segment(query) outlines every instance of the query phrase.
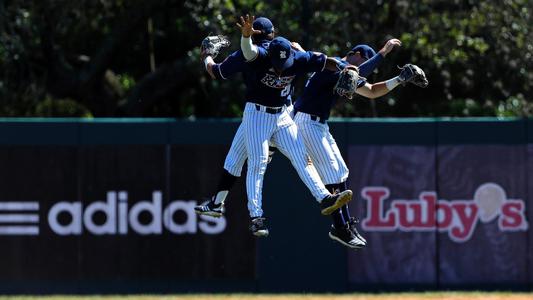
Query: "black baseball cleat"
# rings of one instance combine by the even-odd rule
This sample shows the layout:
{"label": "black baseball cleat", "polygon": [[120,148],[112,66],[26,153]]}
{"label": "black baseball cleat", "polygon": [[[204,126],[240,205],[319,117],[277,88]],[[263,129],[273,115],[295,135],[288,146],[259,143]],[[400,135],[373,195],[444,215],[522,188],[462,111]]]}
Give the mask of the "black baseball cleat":
{"label": "black baseball cleat", "polygon": [[262,217],[254,217],[256,218],[252,218],[249,228],[253,235],[254,235],[258,237],[265,237],[269,235],[269,231],[267,227],[266,226],[266,218]]}
{"label": "black baseball cleat", "polygon": [[329,215],[343,206],[347,203],[352,200],[352,196],[353,194],[351,190],[346,190],[342,192],[334,195],[330,195],[324,198],[320,203],[321,209],[321,213],[324,215]]}
{"label": "black baseball cleat", "polygon": [[208,200],[202,204],[194,207],[194,209],[196,213],[202,215],[206,215],[214,217],[222,217],[225,211],[224,204],[222,203],[217,205],[213,200]]}
{"label": "black baseball cleat", "polygon": [[351,217],[349,221],[346,223],[348,224],[350,229],[359,239],[365,243],[365,245],[367,244],[367,240],[359,233],[356,227],[356,224],[360,222],[359,221],[357,218],[353,217]]}
{"label": "black baseball cleat", "polygon": [[360,249],[366,246],[366,243],[357,237],[351,230],[348,223],[339,229],[337,229],[332,225],[329,233],[329,237],[334,240],[342,244],[347,247],[354,249]]}

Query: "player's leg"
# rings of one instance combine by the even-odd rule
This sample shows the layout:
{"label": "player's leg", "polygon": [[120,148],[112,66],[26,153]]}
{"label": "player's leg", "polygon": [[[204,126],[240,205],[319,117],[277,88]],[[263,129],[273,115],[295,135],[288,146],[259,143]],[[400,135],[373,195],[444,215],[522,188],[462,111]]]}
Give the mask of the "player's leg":
{"label": "player's leg", "polygon": [[[338,177],[335,170],[340,168],[334,155],[327,137],[328,132],[327,125],[310,119],[310,115],[303,113],[298,113],[295,117],[295,122],[302,137],[307,151],[321,179],[330,193],[334,194],[341,192],[331,187],[331,185],[338,182]],[[346,223],[343,219],[340,211],[334,211],[331,215],[335,225],[338,228],[345,225]]]}
{"label": "player's leg", "polygon": [[[277,151],[277,147],[272,143],[270,143],[269,146],[269,155],[268,162],[269,164],[272,160],[274,155]],[[292,100],[289,99],[287,103],[287,106],[286,111],[293,120],[294,118],[294,107],[292,103]]]}
{"label": "player's leg", "polygon": [[222,171],[215,195],[208,201],[195,207],[195,211],[199,214],[208,215],[218,217],[222,216],[225,211],[224,205],[226,197],[240,175],[245,161],[246,161],[246,149],[244,141],[244,129],[242,123],[241,123],[235,135],[228,153],[225,160],[224,167]]}
{"label": "player's leg", "polygon": [[[335,155],[330,138],[329,129],[327,125],[316,120],[312,120],[308,114],[302,113],[298,113],[295,117],[295,121],[298,127],[298,130],[304,141],[305,145],[313,163],[314,164],[328,191],[333,194],[339,194],[347,188],[340,189],[335,182],[339,182],[339,178],[347,178],[348,172],[347,168],[343,170]],[[334,224],[330,227],[329,237],[350,248],[361,248],[364,244],[353,232],[350,228],[347,219],[344,219],[340,209],[337,209],[331,215]],[[342,206],[347,208],[347,205]]]}
{"label": "player's leg", "polygon": [[247,157],[246,152],[246,148],[244,134],[244,126],[241,122],[232,142],[230,149],[226,157],[224,164],[224,169],[231,175],[235,177],[240,177],[242,172],[243,167]]}
{"label": "player's leg", "polygon": [[[336,168],[332,168],[331,173],[336,174],[336,183],[330,185],[326,185],[328,190],[332,189],[336,191],[341,192],[347,189],[346,181],[349,174],[349,170],[341,154],[337,144],[335,140],[329,131],[329,127],[328,126],[326,137],[328,141],[331,151],[337,163]],[[343,223],[344,221],[348,227],[352,232],[362,243],[357,242],[358,247],[362,247],[366,246],[366,240],[359,232],[356,227],[358,220],[350,216],[348,205],[344,205],[340,210],[335,213],[338,214],[337,221],[342,219]]]}
{"label": "player's leg", "polygon": [[243,121],[245,132],[245,142],[248,161],[246,184],[248,203],[248,207],[251,219],[251,224],[250,228],[253,234],[257,236],[263,236],[268,235],[268,230],[266,227],[262,207],[262,190],[264,175],[266,171],[268,157],[269,141],[276,127],[276,115],[260,110],[263,108],[252,103],[247,103],[245,110]]}
{"label": "player's leg", "polygon": [[328,215],[351,200],[352,195],[351,191],[346,191],[337,195],[331,195],[327,190],[321,180],[314,166],[310,161],[302,138],[298,133],[296,125],[285,111],[280,117],[278,124],[278,129],[274,134],[272,138],[282,153],[289,158],[301,179],[321,205],[321,210],[322,214]]}

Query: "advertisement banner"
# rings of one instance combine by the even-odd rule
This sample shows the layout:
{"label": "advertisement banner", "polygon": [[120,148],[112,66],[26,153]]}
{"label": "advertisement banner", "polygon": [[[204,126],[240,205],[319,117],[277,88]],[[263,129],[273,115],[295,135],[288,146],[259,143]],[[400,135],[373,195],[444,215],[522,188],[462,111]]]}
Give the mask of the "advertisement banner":
{"label": "advertisement banner", "polygon": [[527,282],[527,267],[528,245],[527,238],[529,226],[525,216],[527,195],[526,159],[523,145],[508,146],[500,145],[444,145],[438,147],[438,186],[439,198],[449,201],[454,212],[451,220],[452,228],[445,234],[439,234],[439,253],[438,257],[439,273],[439,283],[443,286],[481,284],[522,284]]}
{"label": "advertisement banner", "polygon": [[527,194],[526,159],[523,146],[455,145],[434,147],[385,145],[381,146],[353,146],[349,148],[350,186],[354,191],[357,200],[351,206],[352,213],[361,219],[360,227],[368,241],[368,247],[361,251],[348,251],[349,281],[354,284],[391,283],[397,284],[426,285],[437,287],[498,283],[503,284],[523,284],[527,282],[528,236],[529,226],[526,215]]}
{"label": "advertisement banner", "polygon": [[123,146],[101,145],[80,147],[36,146],[0,147],[0,160],[3,167],[0,171],[2,186],[0,190],[0,262],[4,267],[0,269],[0,279],[12,281],[21,280],[73,280],[94,281],[117,280],[188,280],[211,279],[253,279],[255,275],[255,241],[248,233],[245,195],[242,185],[237,184],[228,198],[228,208],[226,216],[218,219],[194,214],[194,206],[208,198],[215,190],[223,159],[228,148],[224,146],[171,146],[167,145]]}
{"label": "advertisement banner", "polygon": [[[363,234],[368,242],[367,248],[361,251],[348,251],[349,275],[349,282],[356,284],[386,283],[403,284],[430,284],[436,281],[435,259],[436,255],[436,234],[431,228],[411,229],[409,224],[415,219],[419,221],[430,202],[420,194],[425,191],[434,191],[436,182],[435,173],[435,152],[433,148],[424,146],[349,146],[348,158],[350,176],[347,183],[354,192],[354,199],[350,205],[352,215],[360,218]],[[411,216],[405,205],[405,201],[420,204],[414,211],[417,215]]]}

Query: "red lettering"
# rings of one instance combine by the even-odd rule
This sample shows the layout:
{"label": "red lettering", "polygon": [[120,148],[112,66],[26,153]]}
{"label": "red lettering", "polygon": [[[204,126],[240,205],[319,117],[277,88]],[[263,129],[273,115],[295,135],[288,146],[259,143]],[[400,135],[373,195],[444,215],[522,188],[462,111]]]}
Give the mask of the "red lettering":
{"label": "red lettering", "polygon": [[457,217],[454,221],[451,229],[449,232],[450,238],[457,241],[464,241],[468,240],[471,236],[475,227],[478,216],[478,209],[477,205],[472,201],[454,201],[451,205]]}
{"label": "red lettering", "polygon": [[426,208],[426,209],[422,211],[421,222],[422,220],[422,227],[430,228],[434,228],[436,225],[436,209],[437,197],[436,193],[432,192],[424,192],[420,194],[420,199],[425,202]]}
{"label": "red lettering", "polygon": [[507,200],[502,206],[500,215],[498,223],[500,230],[505,231],[514,231],[523,230],[527,229],[527,224],[526,219],[524,213],[524,202],[519,200]]}
{"label": "red lettering", "polygon": [[397,208],[398,216],[398,220],[400,228],[406,230],[415,229],[423,229],[424,225],[421,220],[422,214],[422,205],[417,201],[399,201],[397,200],[393,202],[393,207]]}
{"label": "red lettering", "polygon": [[437,206],[437,226],[440,232],[445,231],[451,226],[453,218],[453,214],[452,209],[448,201],[443,200],[439,200]]}
{"label": "red lettering", "polygon": [[361,193],[363,198],[367,200],[367,218],[363,221],[362,225],[364,229],[370,230],[379,228],[382,229],[394,229],[396,221],[394,211],[388,211],[383,219],[383,213],[384,207],[383,203],[385,199],[389,197],[389,189],[382,187],[368,187],[363,189]]}

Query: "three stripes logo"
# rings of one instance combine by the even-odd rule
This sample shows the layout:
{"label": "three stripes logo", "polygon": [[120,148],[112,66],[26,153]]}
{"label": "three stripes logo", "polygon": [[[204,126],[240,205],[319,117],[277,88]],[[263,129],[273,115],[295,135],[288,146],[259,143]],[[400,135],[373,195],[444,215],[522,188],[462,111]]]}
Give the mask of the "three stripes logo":
{"label": "three stripes logo", "polygon": [[39,235],[39,202],[0,202],[0,235]]}

